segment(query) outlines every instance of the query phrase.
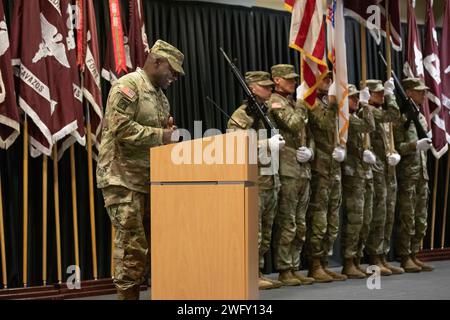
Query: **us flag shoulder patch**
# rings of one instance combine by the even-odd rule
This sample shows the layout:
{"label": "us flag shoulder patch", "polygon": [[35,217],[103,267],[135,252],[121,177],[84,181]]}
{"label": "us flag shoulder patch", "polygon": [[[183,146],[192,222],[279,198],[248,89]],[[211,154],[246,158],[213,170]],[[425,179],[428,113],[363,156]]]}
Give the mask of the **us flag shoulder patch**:
{"label": "us flag shoulder patch", "polygon": [[131,101],[134,101],[136,97],[136,92],[131,89],[127,87],[124,86],[120,88],[120,92],[128,99]]}
{"label": "us flag shoulder patch", "polygon": [[271,108],[274,109],[280,109],[282,108],[282,104],[279,102],[275,102],[271,104]]}

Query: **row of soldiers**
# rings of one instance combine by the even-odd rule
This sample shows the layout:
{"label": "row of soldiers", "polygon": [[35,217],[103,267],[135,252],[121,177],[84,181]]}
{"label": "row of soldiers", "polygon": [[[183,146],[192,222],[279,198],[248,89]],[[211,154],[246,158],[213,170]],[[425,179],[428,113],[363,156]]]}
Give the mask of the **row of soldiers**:
{"label": "row of soldiers", "polygon": [[[339,140],[338,107],[335,85],[332,80],[332,72],[328,72],[316,87],[318,95],[314,106],[308,107],[301,98],[302,94],[297,93],[297,101],[293,100],[299,76],[292,65],[280,64],[272,67],[271,72],[257,71],[247,72],[245,76],[247,84],[259,102],[268,105],[267,115],[279,132],[258,146],[269,149],[274,158],[279,153],[279,167],[272,165],[270,170],[264,164],[259,167],[259,215],[260,219],[259,246],[260,270],[264,268],[264,257],[273,242],[275,267],[279,274],[278,280],[266,278],[260,271],[259,284],[261,289],[345,280],[349,278],[365,278],[367,274],[360,264],[365,251],[368,255],[370,264],[378,266],[382,276],[407,272],[433,271],[433,267],[419,260],[417,254],[427,227],[428,181],[427,168],[427,152],[431,147],[431,139],[419,139],[414,124],[401,114],[394,94],[395,86],[392,78],[383,84],[381,80],[368,80],[360,92],[353,84],[348,87],[350,117],[347,144],[341,144]],[[231,129],[264,129],[263,123],[250,106],[245,101],[233,114],[227,126]],[[328,261],[333,252],[333,246],[339,232],[339,212],[342,204],[345,211],[342,232],[342,244],[344,261],[341,274],[328,269]],[[418,106],[423,104],[427,87],[423,85],[420,79],[408,78],[402,82],[407,94]],[[401,258],[400,268],[386,261],[391,245],[390,241],[393,229],[396,205],[399,211],[396,247],[396,252]],[[309,271],[307,277],[299,272],[301,252],[307,257]],[[426,128],[425,118],[420,114],[420,123]]]}

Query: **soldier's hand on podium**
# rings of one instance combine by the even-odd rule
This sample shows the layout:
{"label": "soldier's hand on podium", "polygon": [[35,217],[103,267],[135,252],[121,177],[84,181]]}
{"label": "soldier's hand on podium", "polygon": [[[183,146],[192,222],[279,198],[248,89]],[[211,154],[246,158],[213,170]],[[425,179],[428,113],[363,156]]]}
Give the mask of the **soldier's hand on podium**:
{"label": "soldier's hand on podium", "polygon": [[285,145],[285,141],[283,137],[279,134],[277,134],[275,135],[269,139],[269,147],[271,151],[277,150],[281,150]]}
{"label": "soldier's hand on podium", "polygon": [[166,129],[163,129],[163,144],[168,144],[176,142],[179,142],[180,138],[180,134],[178,128],[174,125],[174,121],[173,117],[169,117]]}

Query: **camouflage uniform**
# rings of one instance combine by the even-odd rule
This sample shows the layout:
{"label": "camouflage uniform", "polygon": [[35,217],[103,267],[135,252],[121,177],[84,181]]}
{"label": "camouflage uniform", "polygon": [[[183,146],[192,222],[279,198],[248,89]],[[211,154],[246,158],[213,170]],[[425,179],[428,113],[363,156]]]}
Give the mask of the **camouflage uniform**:
{"label": "camouflage uniform", "polygon": [[306,234],[306,212],[309,204],[311,171],[309,162],[303,163],[299,163],[296,158],[296,150],[302,146],[314,150],[314,141],[307,125],[308,121],[308,115],[306,109],[301,103],[295,104],[292,99],[284,97],[277,93],[273,93],[269,101],[270,112],[273,116],[282,136],[285,138],[286,144],[284,148],[280,151],[280,175],[281,187],[279,203],[279,210],[276,220],[277,230],[274,241],[275,257],[275,266],[278,271],[289,270],[300,270],[300,253],[304,245]]}
{"label": "camouflage uniform", "polygon": [[[114,274],[114,283],[118,291],[119,299],[137,299],[139,295],[139,286],[144,280],[147,262],[148,245],[144,229],[148,227],[143,225],[144,215],[149,215],[149,185],[150,164],[148,148],[163,145],[163,128],[166,128],[169,117],[170,105],[162,90],[153,86],[146,73],[139,68],[137,71],[124,76],[118,80],[110,90],[105,115],[97,169],[97,186],[103,191],[105,206],[115,231],[113,259],[115,267]],[[177,71],[182,73],[181,64],[184,56],[178,50],[167,43],[158,40],[152,49],[153,53],[168,58],[170,65]]]}
{"label": "camouflage uniform", "polygon": [[350,114],[350,120],[347,144],[347,157],[343,164],[343,178],[342,182],[343,190],[343,204],[345,209],[346,217],[344,221],[343,240],[343,250],[345,258],[359,258],[363,257],[363,251],[369,232],[369,228],[372,217],[373,195],[373,176],[371,166],[363,161],[363,153],[368,146],[364,146],[364,135],[375,130],[375,124],[370,105],[364,104],[358,115],[355,113]]}
{"label": "camouflage uniform", "polygon": [[333,245],[338,233],[339,223],[339,211],[341,204],[342,195],[341,184],[341,164],[332,158],[332,154],[337,144],[337,104],[333,104],[329,106],[317,98],[314,108],[308,111],[311,131],[314,137],[316,149],[315,156],[311,166],[312,170],[311,188],[312,194],[308,211],[307,222],[307,230],[308,228],[307,241],[308,255],[314,258],[325,258],[332,254]]}
{"label": "camouflage uniform", "polygon": [[[275,216],[277,212],[278,196],[280,185],[278,173],[278,159],[273,159],[272,158],[270,163],[264,164],[260,161],[258,162],[259,170],[258,184],[259,192],[258,204],[259,210],[259,229],[258,236],[259,258],[259,268],[264,269],[264,255],[269,251],[272,239],[272,230]],[[248,105],[245,101],[232,115],[233,120],[229,120],[228,125],[228,129],[246,130],[250,129],[261,130],[266,130],[261,119],[256,124],[253,115],[249,115],[247,111]],[[246,81],[248,84],[255,83],[262,86],[272,86],[273,82],[270,79],[270,74],[262,71],[251,71],[246,73]],[[258,140],[258,150],[265,149],[268,155],[272,156],[269,148],[267,139]],[[264,280],[269,280],[273,284],[278,284],[272,279],[261,278]],[[274,163],[275,160],[277,164]]]}
{"label": "camouflage uniform", "polygon": [[[419,252],[420,244],[426,233],[427,225],[428,204],[429,194],[427,164],[427,152],[417,150],[416,145],[418,138],[415,126],[412,121],[407,129],[405,128],[406,116],[402,116],[400,120],[396,125],[394,130],[396,147],[402,157],[398,167],[398,178],[399,190],[398,197],[399,219],[396,246],[396,253],[401,256],[415,255]],[[419,113],[419,120],[423,128],[427,131],[427,125],[425,117]],[[408,84],[405,78],[404,83],[405,89],[408,89]]]}
{"label": "camouflage uniform", "polygon": [[[376,158],[376,163],[372,166],[374,190],[373,204],[374,202],[372,221],[370,228],[369,236],[366,245],[366,250],[369,255],[373,256],[384,255],[385,246],[388,246],[394,219],[397,187],[395,173],[395,167],[389,166],[387,162],[387,156],[390,152],[389,143],[389,123],[396,121],[399,116],[399,109],[394,95],[389,95],[385,97],[385,108],[374,108],[372,112],[375,120],[375,130],[370,136],[372,145]],[[384,90],[380,80],[368,80],[367,85],[371,91],[379,91]],[[386,244],[383,243],[386,239]]]}

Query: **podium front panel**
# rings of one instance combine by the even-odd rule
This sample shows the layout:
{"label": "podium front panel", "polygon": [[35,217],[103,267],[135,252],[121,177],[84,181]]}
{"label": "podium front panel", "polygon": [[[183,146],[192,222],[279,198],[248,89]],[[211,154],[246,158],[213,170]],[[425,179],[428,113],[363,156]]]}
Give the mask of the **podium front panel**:
{"label": "podium front panel", "polygon": [[152,249],[151,253],[152,265],[152,299],[192,300],[199,299],[211,300],[234,299],[258,299],[258,234],[257,187],[249,187],[246,183],[227,184],[188,184],[151,185],[151,237]]}

